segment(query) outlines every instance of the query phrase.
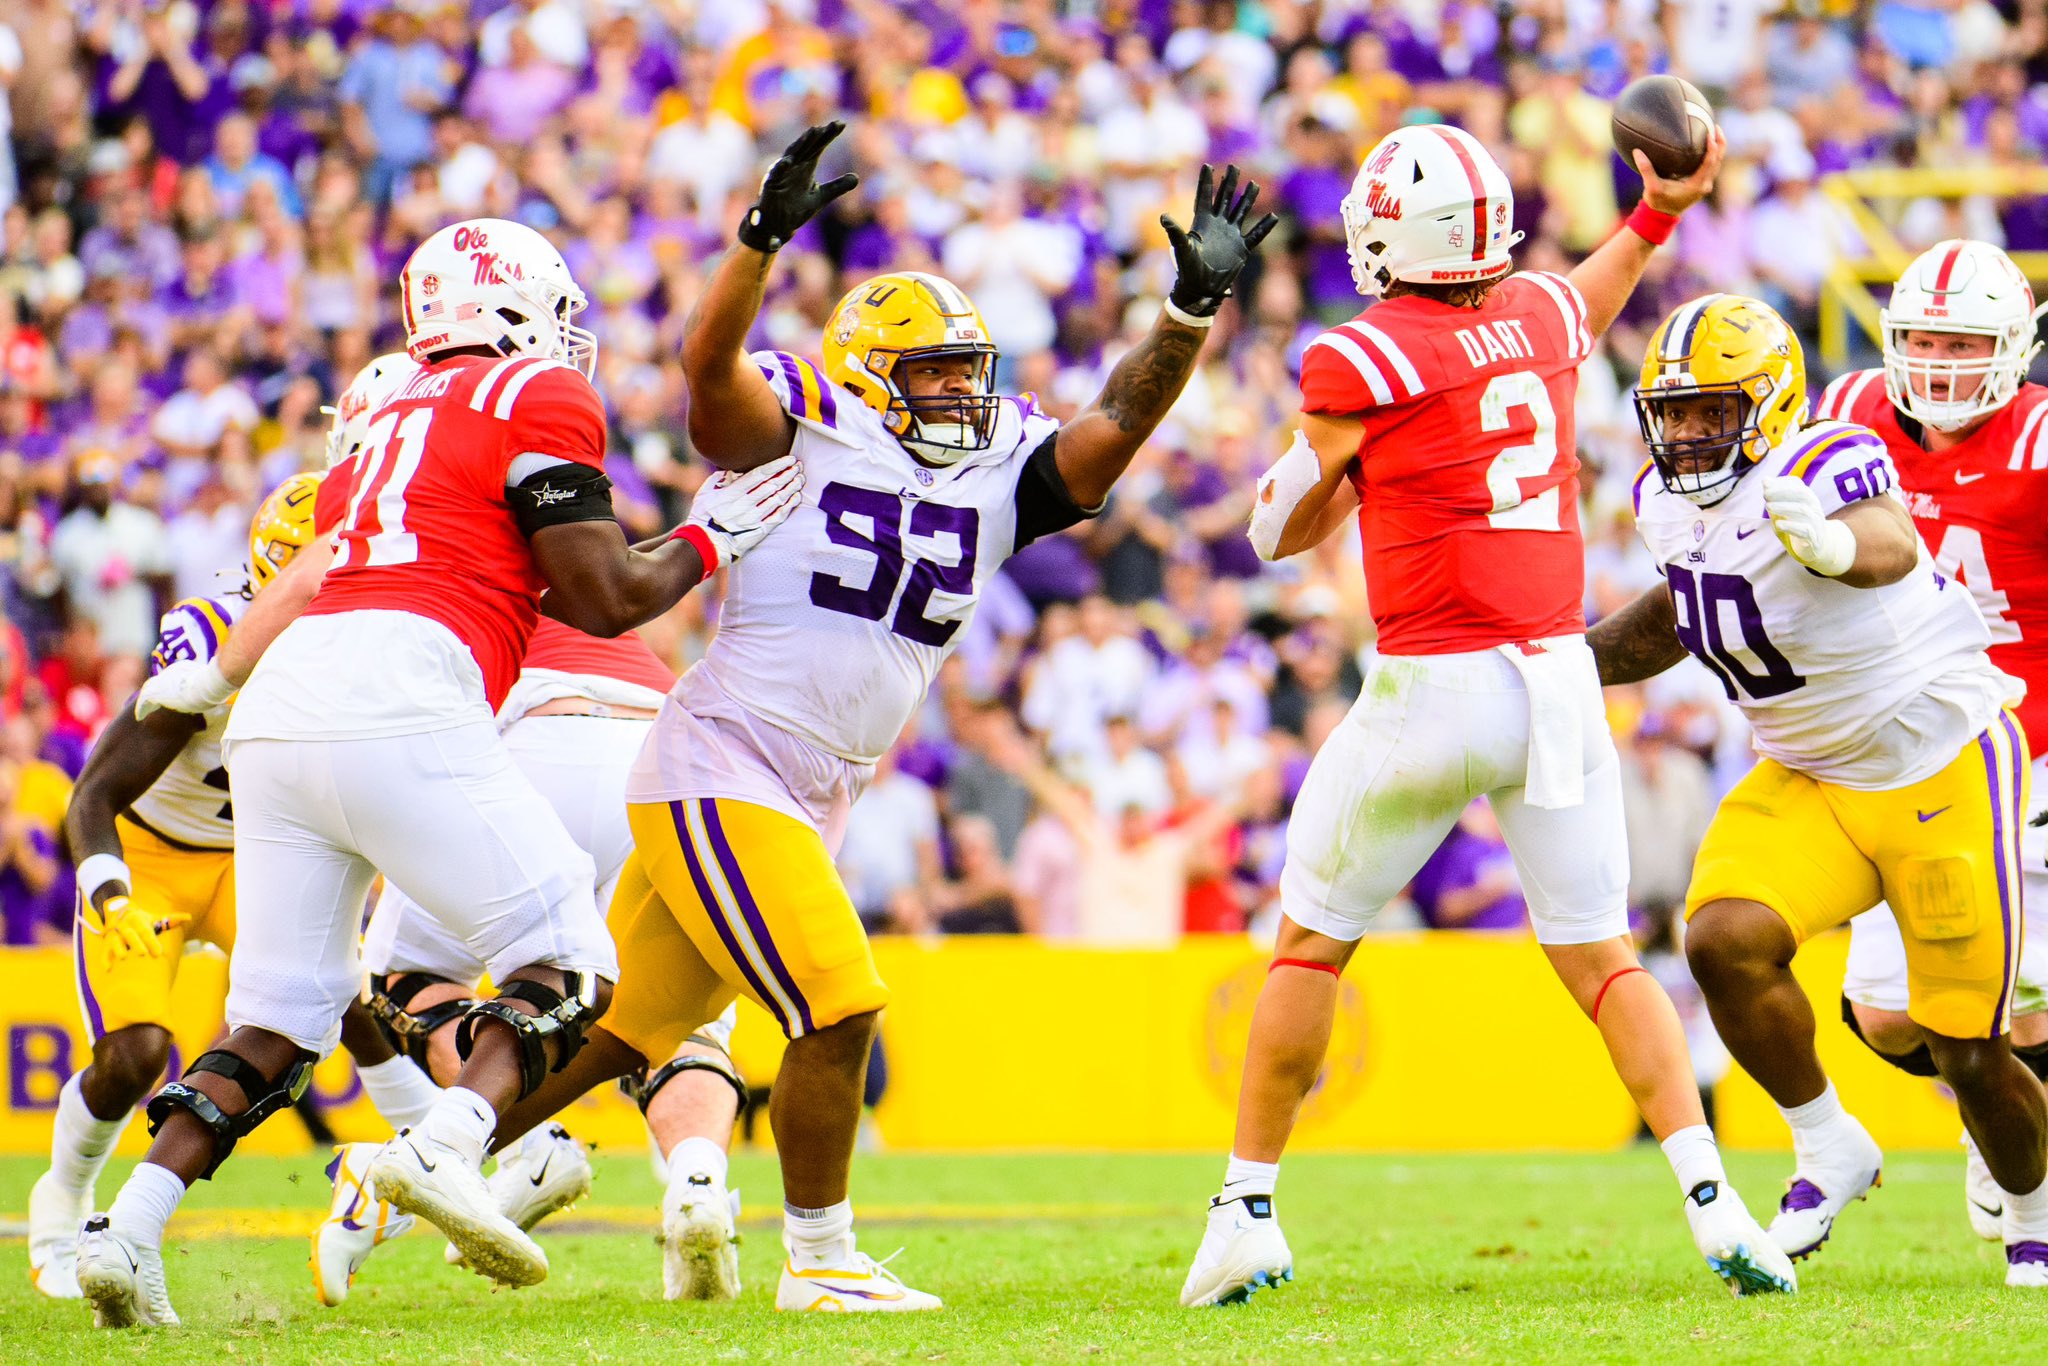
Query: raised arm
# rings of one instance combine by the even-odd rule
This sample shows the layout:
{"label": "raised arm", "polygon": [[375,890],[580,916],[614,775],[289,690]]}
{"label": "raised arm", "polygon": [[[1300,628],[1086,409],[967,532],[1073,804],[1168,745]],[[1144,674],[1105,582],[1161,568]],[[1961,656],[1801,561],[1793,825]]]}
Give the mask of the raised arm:
{"label": "raised arm", "polygon": [[1278,218],[1269,214],[1247,226],[1245,221],[1259,197],[1259,186],[1253,181],[1239,196],[1237,168],[1227,166],[1220,186],[1212,187],[1212,170],[1205,164],[1200,173],[1191,228],[1184,232],[1169,216],[1161,216],[1176,258],[1176,281],[1149,335],[1119,361],[1093,403],[1059,431],[1054,453],[1060,476],[1075,503],[1085,509],[1100,508],[1111,488],[1179,396],[1194,367],[1207,332],[1236,279]]}
{"label": "raised arm", "polygon": [[1619,315],[1658,246],[1668,239],[1678,216],[1712,190],[1725,155],[1726,139],[1718,126],[1711,132],[1706,156],[1693,175],[1670,181],[1657,174],[1644,153],[1637,149],[1633,160],[1645,186],[1641,203],[1628,221],[1568,274],[1587,306],[1587,326],[1595,336],[1603,334]]}
{"label": "raised arm", "polygon": [[845,126],[836,121],[808,129],[791,143],[766,174],[759,198],[738,229],[738,242],[719,263],[686,322],[681,358],[690,395],[689,428],[692,443],[711,462],[729,470],[752,469],[788,454],[796,427],[745,350],[746,339],[758,315],[775,253],[820,209],[859,184],[851,173],[820,187],[815,180],[818,159]]}
{"label": "raised arm", "polygon": [[1677,635],[1675,604],[1668,582],[1649,589],[1632,602],[1599,621],[1589,630],[1587,639],[1595,657],[1601,685],[1608,686],[1640,682],[1663,672],[1682,660],[1687,652]]}

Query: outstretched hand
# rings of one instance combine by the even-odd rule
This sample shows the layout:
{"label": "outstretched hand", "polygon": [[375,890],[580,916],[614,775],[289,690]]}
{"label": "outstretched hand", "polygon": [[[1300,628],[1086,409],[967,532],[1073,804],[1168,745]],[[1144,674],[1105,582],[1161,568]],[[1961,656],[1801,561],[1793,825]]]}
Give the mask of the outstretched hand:
{"label": "outstretched hand", "polygon": [[785,246],[799,228],[832,201],[858,187],[859,177],[849,172],[822,186],[816,183],[817,163],[825,150],[845,128],[844,123],[836,120],[809,128],[792,141],[764,176],[759,197],[742,221],[737,234],[741,244],[770,255]]}
{"label": "outstretched hand", "polygon": [[1257,247],[1279,222],[1276,215],[1268,214],[1246,228],[1245,221],[1261,193],[1258,183],[1249,181],[1241,196],[1237,194],[1238,170],[1227,164],[1221,185],[1213,188],[1213,169],[1205,163],[1200,172],[1191,228],[1184,232],[1170,216],[1162,215],[1160,221],[1168,236],[1175,257],[1176,279],[1168,300],[1178,312],[1200,319],[1213,317]]}
{"label": "outstretched hand", "polygon": [[1707,151],[1700,165],[1691,175],[1680,178],[1665,178],[1657,173],[1646,154],[1639,148],[1634,151],[1634,164],[1644,183],[1643,199],[1653,210],[1672,215],[1680,214],[1711,192],[1724,162],[1727,144],[1725,133],[1717,125],[1710,133]]}

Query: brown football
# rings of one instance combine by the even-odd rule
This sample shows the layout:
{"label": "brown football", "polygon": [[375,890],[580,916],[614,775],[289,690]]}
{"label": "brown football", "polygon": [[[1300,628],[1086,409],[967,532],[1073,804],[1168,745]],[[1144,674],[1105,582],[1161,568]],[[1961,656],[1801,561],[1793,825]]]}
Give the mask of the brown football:
{"label": "brown football", "polygon": [[1612,112],[1612,137],[1616,150],[1632,169],[1635,164],[1631,153],[1640,147],[1660,176],[1680,179],[1695,172],[1705,157],[1714,123],[1713,112],[1705,96],[1689,82],[1671,75],[1654,75],[1633,82],[1616,97]]}

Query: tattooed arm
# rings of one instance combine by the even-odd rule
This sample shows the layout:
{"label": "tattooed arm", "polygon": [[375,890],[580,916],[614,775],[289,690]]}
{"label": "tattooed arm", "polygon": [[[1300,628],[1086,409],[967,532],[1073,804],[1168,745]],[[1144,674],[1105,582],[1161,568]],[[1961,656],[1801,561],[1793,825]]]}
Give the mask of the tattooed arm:
{"label": "tattooed arm", "polygon": [[1603,687],[1638,682],[1661,674],[1684,658],[1687,652],[1676,634],[1675,604],[1668,584],[1660,584],[1594,625],[1588,634]]}
{"label": "tattooed arm", "polygon": [[1073,501],[1082,508],[1097,508],[1180,394],[1193,369],[1206,332],[1176,321],[1162,311],[1150,334],[1119,361],[1092,405],[1060,429],[1054,452],[1058,470]]}

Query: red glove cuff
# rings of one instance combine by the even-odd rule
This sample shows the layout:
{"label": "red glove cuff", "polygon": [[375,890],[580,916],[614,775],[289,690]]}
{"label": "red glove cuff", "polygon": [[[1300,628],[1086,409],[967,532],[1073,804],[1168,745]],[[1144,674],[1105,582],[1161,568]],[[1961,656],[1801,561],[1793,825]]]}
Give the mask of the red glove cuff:
{"label": "red glove cuff", "polygon": [[1626,221],[1626,226],[1638,235],[1654,245],[1661,245],[1669,240],[1679,220],[1679,216],[1659,211],[1639,200]]}
{"label": "red glove cuff", "polygon": [[704,565],[704,574],[706,579],[718,569],[720,560],[716,547],[702,527],[695,525],[684,525],[673,531],[669,539],[687,541],[697,550]]}

